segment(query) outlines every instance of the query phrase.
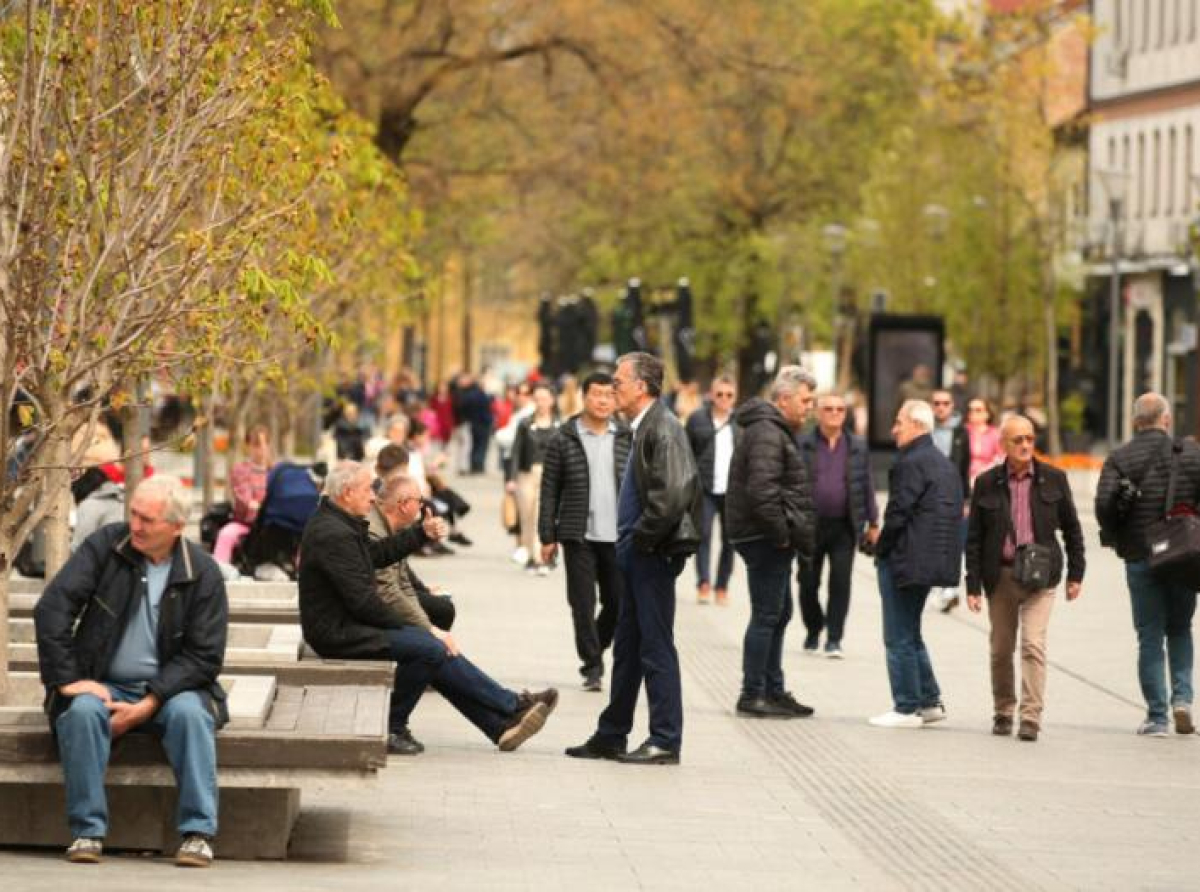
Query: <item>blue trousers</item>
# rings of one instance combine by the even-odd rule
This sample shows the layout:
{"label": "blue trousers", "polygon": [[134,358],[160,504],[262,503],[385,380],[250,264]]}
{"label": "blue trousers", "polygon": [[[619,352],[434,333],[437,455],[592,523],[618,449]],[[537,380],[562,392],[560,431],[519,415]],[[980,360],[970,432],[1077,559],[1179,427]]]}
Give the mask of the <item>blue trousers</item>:
{"label": "blue trousers", "polygon": [[431,686],[448,700],[457,710],[491,740],[496,743],[517,710],[518,698],[516,693],[501,686],[464,656],[450,656],[443,643],[426,630],[413,625],[399,629],[389,629],[390,655],[397,663],[389,716],[389,727],[394,733],[407,726],[409,717],[427,686]]}
{"label": "blue trousers", "polygon": [[[1197,594],[1185,585],[1155,577],[1145,561],[1126,563],[1127,582],[1130,592],[1133,619],[1138,639],[1138,673],[1141,690],[1147,705],[1147,717],[1151,722],[1166,723],[1168,716],[1168,698],[1171,706],[1191,706],[1193,699],[1192,675],[1194,654],[1192,624],[1197,602]],[[1165,671],[1168,662],[1170,673],[1170,694]]]}
{"label": "blue trousers", "polygon": [[[133,732],[146,731],[159,736],[175,776],[178,789],[177,827],[180,834],[199,833],[212,837],[217,833],[218,799],[214,716],[208,711],[204,696],[188,690],[170,698],[149,721]],[[74,698],[69,708],[57,718],[55,728],[65,782],[68,824],[73,837],[105,838],[108,827],[108,812],[104,781],[111,751],[110,712],[97,696],[85,694]],[[108,684],[113,700],[132,703],[141,699],[141,694]]]}
{"label": "blue trousers", "polygon": [[791,570],[794,553],[790,548],[779,549],[765,539],[737,543],[737,548],[746,565],[751,607],[751,617],[744,636],[742,694],[750,698],[782,694],[785,690],[782,660],[785,632],[793,614],[790,586]]}
{"label": "blue trousers", "polygon": [[912,715],[922,708],[933,706],[940,702],[941,694],[921,632],[922,611],[930,591],[928,586],[898,587],[894,585],[890,568],[886,559],[877,562],[877,575],[882,605],[884,639],[888,672],[895,712]]}
{"label": "blue trousers", "polygon": [[613,645],[613,664],[610,687],[610,702],[600,716],[595,737],[598,741],[624,746],[632,729],[636,706],[643,680],[646,686],[649,710],[649,743],[675,751],[681,749],[683,721],[680,669],[673,637],[675,606],[675,581],[685,565],[685,560],[637,552],[630,543],[619,543],[616,558],[624,578]]}
{"label": "blue trousers", "polygon": [[707,493],[703,495],[700,540],[696,557],[697,581],[699,585],[711,583],[710,571],[712,548],[712,532],[715,520],[719,517],[721,533],[715,588],[719,590],[727,590],[732,573],[734,558],[734,550],[730,542],[725,521],[725,494],[717,495]]}

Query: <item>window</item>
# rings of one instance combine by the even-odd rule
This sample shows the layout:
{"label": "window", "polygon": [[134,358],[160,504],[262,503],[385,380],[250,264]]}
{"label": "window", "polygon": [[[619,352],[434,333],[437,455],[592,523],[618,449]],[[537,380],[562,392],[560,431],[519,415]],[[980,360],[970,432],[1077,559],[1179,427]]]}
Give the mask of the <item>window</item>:
{"label": "window", "polygon": [[1185,132],[1184,149],[1184,159],[1182,167],[1182,172],[1184,180],[1184,188],[1185,202],[1183,212],[1190,216],[1196,211],[1193,185],[1196,174],[1196,165],[1194,156],[1193,133],[1192,125],[1188,125]]}
{"label": "window", "polygon": [[[1156,47],[1160,48],[1164,47],[1166,31],[1166,22],[1168,6],[1167,0],[1159,0],[1156,26]],[[1148,7],[1151,4],[1147,3]]]}
{"label": "window", "polygon": [[1164,216],[1172,216],[1174,212],[1176,185],[1176,171],[1177,137],[1176,130],[1173,126],[1169,131],[1167,147],[1166,168],[1166,190],[1164,200]]}
{"label": "window", "polygon": [[1118,49],[1126,45],[1124,7],[1125,0],[1114,0],[1114,7],[1113,42],[1114,48]]}
{"label": "window", "polygon": [[1152,147],[1152,155],[1149,187],[1150,191],[1148,206],[1148,216],[1157,217],[1160,209],[1161,177],[1161,131],[1155,130],[1153,134]]}
{"label": "window", "polygon": [[1143,0],[1143,11],[1142,24],[1140,36],[1140,50],[1145,51],[1149,49],[1150,45],[1150,38],[1152,7],[1150,0]]}
{"label": "window", "polygon": [[1110,171],[1116,169],[1116,141],[1115,137],[1109,137],[1107,147],[1107,167]]}
{"label": "window", "polygon": [[1136,174],[1136,190],[1134,216],[1139,218],[1144,215],[1146,204],[1145,156],[1146,150],[1144,134],[1138,134],[1137,141]]}

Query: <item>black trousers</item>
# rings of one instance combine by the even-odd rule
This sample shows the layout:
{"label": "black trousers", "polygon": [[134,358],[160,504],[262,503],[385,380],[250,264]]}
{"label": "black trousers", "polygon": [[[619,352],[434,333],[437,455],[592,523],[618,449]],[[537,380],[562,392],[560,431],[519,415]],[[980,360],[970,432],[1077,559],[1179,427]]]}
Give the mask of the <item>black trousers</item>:
{"label": "black trousers", "polygon": [[[818,518],[814,556],[811,566],[801,566],[798,575],[800,612],[810,641],[814,640],[822,631],[828,629],[827,642],[841,642],[850,603],[852,570],[857,543],[855,533],[847,518]],[[821,576],[826,559],[829,563],[827,608],[823,613],[819,595]]]}
{"label": "black trousers", "polygon": [[438,595],[431,592],[418,591],[418,600],[421,607],[425,612],[433,626],[448,632],[453,624],[456,614],[456,609],[450,597],[443,595]]}
{"label": "black trousers", "polygon": [[[567,596],[572,615],[577,653],[581,661],[580,673],[585,677],[603,674],[602,653],[612,644],[623,583],[622,577],[616,563],[615,543],[585,541],[563,543],[564,560],[567,582]],[[599,591],[599,612],[597,613],[597,587]]]}

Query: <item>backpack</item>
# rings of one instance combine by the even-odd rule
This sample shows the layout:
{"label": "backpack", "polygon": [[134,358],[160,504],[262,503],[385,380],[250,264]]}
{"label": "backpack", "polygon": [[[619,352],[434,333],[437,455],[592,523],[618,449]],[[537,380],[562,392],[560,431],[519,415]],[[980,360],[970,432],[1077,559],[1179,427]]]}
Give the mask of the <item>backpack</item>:
{"label": "backpack", "polygon": [[306,524],[317,509],[320,491],[308,467],[282,461],[269,472],[266,494],[258,516],[259,525],[278,527],[296,533],[302,533]]}

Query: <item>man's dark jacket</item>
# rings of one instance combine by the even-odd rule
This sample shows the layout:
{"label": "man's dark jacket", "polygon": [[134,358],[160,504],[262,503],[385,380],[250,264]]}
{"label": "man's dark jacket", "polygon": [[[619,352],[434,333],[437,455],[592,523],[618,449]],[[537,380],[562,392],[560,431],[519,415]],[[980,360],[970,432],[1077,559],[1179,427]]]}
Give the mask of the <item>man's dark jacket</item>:
{"label": "man's dark jacket", "polygon": [[763,399],[754,397],[737,409],[736,418],[742,430],[742,436],[731,461],[725,507],[730,540],[736,542],[764,539],[778,547],[796,551],[805,563],[812,558],[815,535],[815,511],[809,475],[794,434],[777,407]]}
{"label": "man's dark jacket", "polygon": [[[559,427],[548,444],[544,454],[538,518],[538,537],[542,543],[581,542],[585,539],[590,503],[590,477],[587,457],[578,428],[581,416],[577,415]],[[631,448],[632,434],[628,427],[615,421],[616,428],[613,437],[615,484],[618,492]]]}
{"label": "man's dark jacket", "polygon": [[[128,623],[137,613],[140,599],[146,590],[144,556],[133,548],[128,524],[108,524],[88,537],[49,583],[34,610],[41,680],[47,689],[46,708],[52,725],[72,700],[59,694],[58,687],[82,680],[104,681]],[[217,681],[224,659],[228,621],[228,605],[224,581],[216,562],[198,545],[181,538],[175,543],[170,571],[160,604],[156,643],[159,671],[146,687],[163,703],[181,692],[196,691],[205,697],[219,728],[228,718],[224,693]]]}
{"label": "man's dark jacket", "polygon": [[[713,419],[711,403],[706,402],[704,406],[690,415],[686,424],[686,434],[696,460],[703,491],[710,494],[713,490],[715,471],[716,426]],[[735,449],[741,438],[741,429],[736,420],[735,412],[727,423],[731,426]]]}
{"label": "man's dark jacket", "polygon": [[929,434],[923,434],[901,448],[889,473],[889,494],[882,530],[876,548],[877,560],[887,560],[895,587],[956,587],[961,579],[962,551],[960,532],[964,499],[958,471],[937,448]]}
{"label": "man's dark jacket", "polygon": [[[870,461],[870,452],[865,439],[853,434],[843,433],[849,450],[846,465],[846,478],[845,483],[848,500],[848,520],[856,534],[861,533],[868,523],[873,513],[872,509],[876,504]],[[814,482],[818,441],[821,436],[819,429],[815,429],[798,437],[798,443],[808,474],[808,480]]]}
{"label": "man's dark jacket", "polygon": [[[1178,463],[1175,503],[1200,507],[1200,449],[1194,441],[1186,440],[1174,441],[1168,433],[1160,429],[1138,431],[1131,440],[1112,452],[1103,465],[1095,499],[1095,514],[1100,525],[1102,542],[1114,548],[1123,560],[1131,562],[1145,560],[1149,554],[1146,533],[1148,526],[1164,516],[1173,449]],[[1121,477],[1129,479],[1139,487],[1141,493],[1123,522],[1114,513],[1114,495]]]}
{"label": "man's dark jacket", "polygon": [[[976,480],[971,502],[970,520],[966,551],[967,592],[992,594],[999,580],[1004,542],[1012,528],[1010,495],[1007,461],[981,473]],[[1030,497],[1034,542],[1049,547],[1052,554],[1052,567],[1048,588],[1055,588],[1063,580],[1064,556],[1056,534],[1060,530],[1066,549],[1067,577],[1069,582],[1082,582],[1085,570],[1085,548],[1083,536],[1067,477],[1063,471],[1035,460],[1031,470],[1033,476]]]}
{"label": "man's dark jacket", "polygon": [[632,532],[632,541],[637,550],[667,557],[684,556],[694,553],[698,547],[702,496],[696,464],[682,426],[660,400],[655,400],[646,412],[633,438],[630,459],[633,463],[633,477],[642,512]]}
{"label": "man's dark jacket", "polygon": [[321,500],[317,510],[304,529],[300,550],[299,597],[301,621],[305,641],[322,657],[350,659],[387,659],[389,654],[389,642],[385,630],[404,627],[404,623],[398,612],[378,596],[374,571],[395,563],[419,549],[428,539],[419,523],[387,538],[369,541],[367,520],[348,513],[326,497]]}
{"label": "man's dark jacket", "polygon": [[969,434],[964,423],[960,423],[953,426],[950,451],[947,457],[959,472],[964,498],[968,498],[971,491],[969,472],[971,460]]}

